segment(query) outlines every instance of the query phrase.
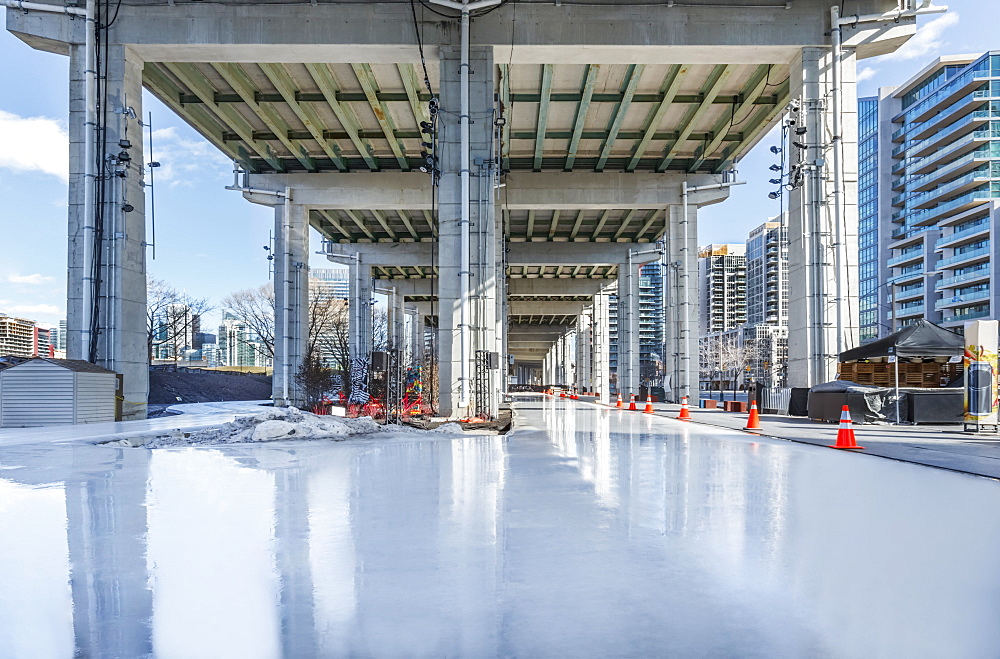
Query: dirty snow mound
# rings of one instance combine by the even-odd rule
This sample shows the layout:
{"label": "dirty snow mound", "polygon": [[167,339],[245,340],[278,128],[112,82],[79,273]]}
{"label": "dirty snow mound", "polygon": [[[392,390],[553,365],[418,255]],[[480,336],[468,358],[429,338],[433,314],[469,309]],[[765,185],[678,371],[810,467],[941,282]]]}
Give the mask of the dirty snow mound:
{"label": "dirty snow mound", "polygon": [[239,417],[219,427],[190,433],[186,433],[176,430],[167,435],[157,437],[142,445],[147,448],[157,448],[181,446],[217,445],[256,442],[265,442],[290,439],[342,439],[348,436],[380,432],[382,428],[369,417],[353,419],[329,416],[316,416],[293,407],[283,408],[270,408],[264,413]]}

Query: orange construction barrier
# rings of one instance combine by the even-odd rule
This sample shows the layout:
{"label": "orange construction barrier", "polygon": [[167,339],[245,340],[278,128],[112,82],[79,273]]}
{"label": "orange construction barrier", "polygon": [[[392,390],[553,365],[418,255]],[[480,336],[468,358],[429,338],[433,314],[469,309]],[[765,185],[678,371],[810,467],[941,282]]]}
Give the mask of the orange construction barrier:
{"label": "orange construction barrier", "polygon": [[849,409],[848,405],[844,405],[842,411],[836,444],[829,447],[831,448],[842,449],[864,449],[865,447],[857,445]]}
{"label": "orange construction barrier", "polygon": [[634,394],[630,394],[630,399],[629,408],[628,406],[629,411],[637,411],[637,407],[635,401],[635,396]]}
{"label": "orange construction barrier", "polygon": [[645,407],[643,412],[649,414],[655,413],[652,405],[651,396],[647,395]]}
{"label": "orange construction barrier", "polygon": [[681,408],[677,420],[687,421],[691,420],[690,412],[688,406],[688,397],[683,395],[682,399]]}
{"label": "orange construction barrier", "polygon": [[623,402],[621,393],[618,393],[617,399],[616,408],[620,409],[623,408]]}
{"label": "orange construction barrier", "polygon": [[760,424],[760,418],[756,402],[752,400],[750,412],[747,424],[744,428],[744,430],[761,430],[762,428]]}

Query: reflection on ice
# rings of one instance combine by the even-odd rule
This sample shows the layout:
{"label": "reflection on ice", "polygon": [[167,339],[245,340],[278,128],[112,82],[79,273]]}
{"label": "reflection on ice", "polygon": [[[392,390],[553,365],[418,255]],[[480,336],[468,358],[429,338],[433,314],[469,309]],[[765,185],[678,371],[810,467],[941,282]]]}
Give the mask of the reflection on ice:
{"label": "reflection on ice", "polygon": [[322,445],[306,442],[155,451],[87,446],[5,446],[0,454],[0,657],[84,657],[521,656],[646,656],[663,654],[737,656],[981,656],[993,654],[1000,638],[992,618],[1000,603],[1000,578],[992,567],[994,548],[1000,544],[1000,490],[995,482],[565,401],[532,397],[519,404],[519,430],[505,437],[415,438],[406,435]]}

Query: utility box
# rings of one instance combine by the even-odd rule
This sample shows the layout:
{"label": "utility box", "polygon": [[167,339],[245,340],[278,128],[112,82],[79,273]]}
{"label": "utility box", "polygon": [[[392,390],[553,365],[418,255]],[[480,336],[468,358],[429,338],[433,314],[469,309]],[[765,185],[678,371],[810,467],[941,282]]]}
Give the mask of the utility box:
{"label": "utility box", "polygon": [[46,358],[36,358],[0,371],[0,427],[27,427],[116,421],[116,396],[118,388],[118,377],[116,373],[86,361]]}

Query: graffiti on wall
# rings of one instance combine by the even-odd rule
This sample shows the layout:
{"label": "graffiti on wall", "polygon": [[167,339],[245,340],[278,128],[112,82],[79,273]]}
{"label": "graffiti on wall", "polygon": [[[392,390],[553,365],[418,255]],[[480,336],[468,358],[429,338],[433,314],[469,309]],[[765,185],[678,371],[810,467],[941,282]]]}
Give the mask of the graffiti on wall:
{"label": "graffiti on wall", "polygon": [[368,389],[368,377],[369,363],[367,359],[362,357],[352,358],[351,377],[351,392],[348,401],[349,404],[363,405],[369,402],[370,396]]}

